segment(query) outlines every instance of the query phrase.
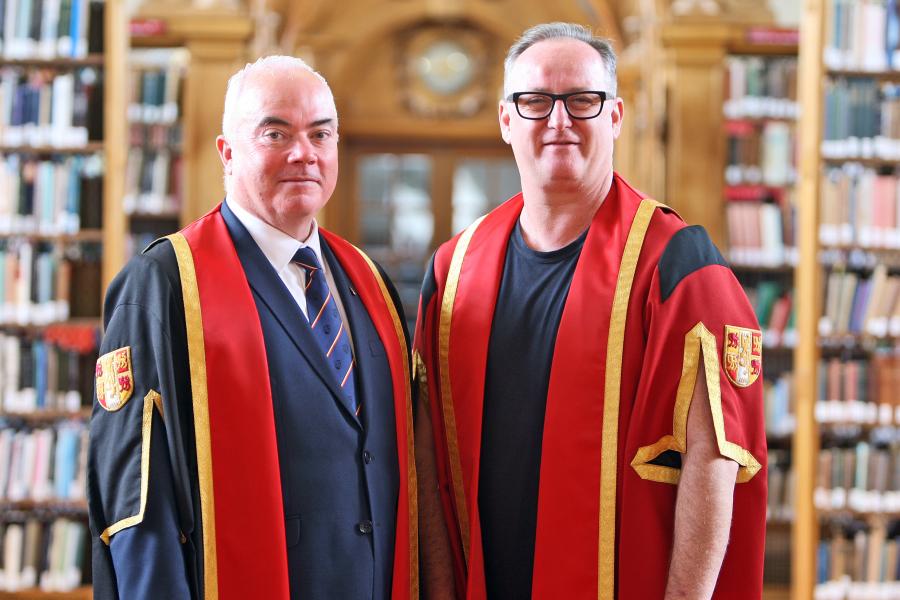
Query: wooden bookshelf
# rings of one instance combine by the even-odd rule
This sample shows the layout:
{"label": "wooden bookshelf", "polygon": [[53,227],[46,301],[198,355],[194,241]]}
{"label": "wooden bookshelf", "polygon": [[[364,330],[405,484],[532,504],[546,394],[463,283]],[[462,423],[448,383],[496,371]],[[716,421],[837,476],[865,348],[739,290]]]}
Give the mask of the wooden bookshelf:
{"label": "wooden bookshelf", "polygon": [[[189,75],[184,82],[181,112],[183,124],[182,143],[179,149],[182,155],[182,206],[179,216],[182,226],[203,215],[224,197],[221,163],[213,141],[220,132],[225,90],[228,78],[248,61],[247,46],[253,30],[252,21],[245,12],[215,7],[206,9],[177,6],[171,3],[149,2],[140,7],[137,14],[131,16],[131,30],[135,33],[129,37],[128,44],[131,48],[185,48],[189,54],[190,68]],[[149,29],[152,33],[143,35]],[[152,27],[144,27],[151,22]]]}
{"label": "wooden bookshelf", "polygon": [[[101,73],[103,84],[103,140],[72,146],[46,145],[0,145],[0,155],[19,154],[44,160],[86,155],[103,155],[102,228],[85,228],[71,234],[11,233],[0,235],[0,239],[15,243],[19,240],[65,247],[67,252],[78,244],[90,249],[102,244],[98,275],[91,274],[88,280],[105,287],[122,265],[120,252],[124,218],[109,199],[121,196],[118,190],[127,130],[123,127],[125,107],[120,98],[124,92],[125,19],[123,2],[108,0],[103,4],[103,53],[76,58],[29,58],[0,59],[0,66],[25,71],[48,71],[62,73],[90,68]],[[67,366],[60,361],[61,369],[77,368],[82,372],[86,361],[91,382],[93,358],[80,355],[86,342],[81,330],[100,330],[100,302],[90,310],[75,314],[92,314],[97,316],[73,318],[61,323],[29,324],[2,323],[0,333],[23,340],[46,339],[47,345],[64,344],[60,340],[72,334],[62,329],[72,328],[80,331],[65,343],[77,343],[79,355]],[[85,500],[36,500],[20,501],[0,500],[0,515],[5,523],[17,523],[36,518],[48,529],[59,516],[87,525],[87,504]],[[63,427],[78,440],[86,434],[80,428],[73,432],[71,423],[86,423],[91,414],[91,396],[82,397],[83,406],[75,410],[38,409],[26,412],[0,411],[0,416],[6,427],[24,431]],[[90,586],[83,586],[69,592],[44,591],[38,588],[23,589],[14,592],[0,591],[0,599],[88,600],[93,594]],[[90,551],[83,557],[85,570],[90,573]],[[60,338],[51,339],[51,331]]]}
{"label": "wooden bookshelf", "polygon": [[[677,19],[662,29],[662,42],[670,50],[671,64],[668,105],[667,188],[665,199],[688,223],[704,225],[745,288],[759,289],[759,309],[768,315],[783,296],[791,293],[795,271],[789,240],[780,230],[781,258],[747,244],[749,238],[731,240],[727,223],[738,224],[738,214],[761,221],[763,204],[776,204],[783,222],[793,182],[790,169],[778,177],[763,172],[762,149],[763,133],[770,124],[786,124],[796,132],[796,99],[790,96],[792,68],[787,62],[796,59],[798,32],[699,17]],[[792,528],[792,521],[769,520],[766,534],[779,539],[766,547],[764,599],[789,598],[789,573],[783,556]],[[793,434],[786,430],[791,415],[781,415],[778,423],[767,423],[771,470],[784,483],[791,469],[790,450]],[[764,369],[768,382],[786,378],[780,389],[790,391],[794,347],[765,342],[770,332],[764,331]],[[777,60],[783,89],[759,89],[757,73],[766,71]],[[779,290],[765,304],[761,286]],[[746,85],[729,85],[743,74]],[[770,324],[760,316],[763,330]],[[787,329],[787,313],[782,324]]]}
{"label": "wooden bookshelf", "polygon": [[92,600],[93,596],[93,592],[91,586],[83,586],[70,592],[50,592],[41,590],[38,588],[29,588],[14,592],[8,592],[0,591],[0,600],[22,600],[26,599],[31,600]]}
{"label": "wooden bookshelf", "polygon": [[[0,154],[20,153],[25,154],[44,155],[61,154],[92,154],[104,151],[106,145],[102,142],[88,142],[87,144],[76,146],[63,147],[51,146],[4,146],[0,145]],[[0,65],[5,64],[0,61]]]}
{"label": "wooden bookshelf", "polygon": [[[864,441],[874,448],[879,447],[872,435],[879,430],[898,430],[895,424],[817,422],[816,408],[818,402],[832,399],[819,397],[818,384],[823,357],[870,366],[866,357],[878,347],[898,348],[896,338],[854,333],[829,336],[819,336],[818,319],[823,313],[824,270],[829,269],[869,272],[879,263],[895,270],[900,266],[897,249],[868,247],[857,244],[823,245],[819,229],[824,210],[820,204],[824,168],[855,162],[876,169],[896,169],[900,162],[895,160],[846,158],[840,159],[823,156],[822,149],[826,119],[825,82],[863,78],[882,83],[900,83],[900,72],[825,68],[827,33],[834,29],[828,0],[804,0],[801,29],[799,90],[802,107],[798,148],[800,178],[798,200],[800,249],[796,283],[797,303],[805,309],[797,314],[798,343],[795,355],[797,428],[793,453],[796,466],[795,523],[792,542],[793,552],[792,598],[812,598],[817,591],[819,546],[823,532],[832,532],[846,539],[847,531],[840,531],[845,520],[852,519],[873,526],[876,522],[897,517],[891,513],[869,513],[848,509],[817,509],[814,502],[820,448],[845,451]],[[847,490],[846,484],[831,481],[832,487]],[[858,398],[868,404],[877,402],[878,398]],[[880,594],[883,590],[872,588],[868,593]],[[878,585],[852,582],[857,585]]]}

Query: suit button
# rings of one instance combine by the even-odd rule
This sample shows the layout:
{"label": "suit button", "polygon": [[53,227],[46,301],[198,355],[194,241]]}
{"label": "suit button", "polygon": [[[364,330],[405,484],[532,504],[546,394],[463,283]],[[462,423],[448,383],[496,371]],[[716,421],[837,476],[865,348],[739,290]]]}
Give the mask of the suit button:
{"label": "suit button", "polygon": [[371,521],[365,520],[358,523],[357,526],[359,533],[364,534],[368,534],[372,533],[373,526]]}
{"label": "suit button", "polygon": [[366,465],[370,463],[374,460],[374,456],[368,451],[364,451],[362,456]]}

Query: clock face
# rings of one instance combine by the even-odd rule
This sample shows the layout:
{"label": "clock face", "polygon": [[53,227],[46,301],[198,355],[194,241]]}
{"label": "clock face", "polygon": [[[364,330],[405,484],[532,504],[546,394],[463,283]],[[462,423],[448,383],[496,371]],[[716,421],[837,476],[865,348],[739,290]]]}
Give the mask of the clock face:
{"label": "clock face", "polygon": [[426,46],[414,60],[414,72],[428,88],[438,94],[447,95],[457,93],[471,83],[474,73],[474,61],[464,46],[453,40],[439,39]]}

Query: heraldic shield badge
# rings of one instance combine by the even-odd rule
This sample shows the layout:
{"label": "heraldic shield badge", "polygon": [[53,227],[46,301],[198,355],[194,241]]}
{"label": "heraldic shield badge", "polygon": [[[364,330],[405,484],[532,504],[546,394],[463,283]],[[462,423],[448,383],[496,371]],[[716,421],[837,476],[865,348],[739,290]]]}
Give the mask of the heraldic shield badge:
{"label": "heraldic shield badge", "polygon": [[762,337],[760,331],[736,326],[725,325],[725,342],[723,359],[726,374],[733,384],[739,387],[748,387],[756,381],[761,372]]}
{"label": "heraldic shield badge", "polygon": [[130,353],[130,347],[126,346],[105,354],[98,359],[96,365],[96,392],[99,404],[108,411],[116,411],[123,407],[132,394],[134,385]]}

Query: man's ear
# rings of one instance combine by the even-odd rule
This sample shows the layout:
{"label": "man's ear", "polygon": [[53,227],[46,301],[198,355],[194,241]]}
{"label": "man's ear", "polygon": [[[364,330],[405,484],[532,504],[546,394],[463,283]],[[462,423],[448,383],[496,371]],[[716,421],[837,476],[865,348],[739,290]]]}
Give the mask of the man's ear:
{"label": "man's ear", "polygon": [[510,113],[508,107],[508,103],[501,99],[499,103],[498,112],[498,116],[502,139],[505,143],[510,144]]}
{"label": "man's ear", "polygon": [[624,104],[622,99],[617,97],[611,113],[611,120],[614,139],[617,139],[620,135],[624,113]]}
{"label": "man's ear", "polygon": [[216,137],[216,144],[217,150],[223,165],[225,175],[231,175],[231,169],[232,149],[229,142],[222,134]]}

